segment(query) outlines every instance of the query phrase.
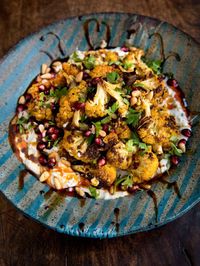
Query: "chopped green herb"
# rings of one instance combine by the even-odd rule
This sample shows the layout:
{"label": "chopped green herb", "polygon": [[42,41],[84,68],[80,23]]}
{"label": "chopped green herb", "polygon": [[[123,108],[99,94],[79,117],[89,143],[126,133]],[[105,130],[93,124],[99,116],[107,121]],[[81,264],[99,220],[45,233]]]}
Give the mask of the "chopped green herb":
{"label": "chopped green herb", "polygon": [[77,52],[76,51],[72,54],[71,58],[76,62],[82,62],[82,61],[79,57]]}
{"label": "chopped green herb", "polygon": [[90,55],[84,59],[83,62],[84,66],[88,69],[90,69],[94,68],[95,62],[95,57],[92,55]]}
{"label": "chopped green herb", "polygon": [[90,135],[87,139],[87,140],[88,145],[92,145],[90,144],[94,141],[95,137],[95,134],[90,134]]}
{"label": "chopped green herb", "polygon": [[123,98],[123,102],[128,105],[129,105],[129,100],[127,98]]}
{"label": "chopped green herb", "polygon": [[111,65],[116,64],[114,65],[119,65],[123,64],[119,61],[111,61],[107,64]]}
{"label": "chopped green herb", "polygon": [[135,146],[139,143],[135,143],[133,139],[131,139],[127,141],[126,144],[126,149],[128,152],[132,152],[135,151],[136,146],[135,148]]}
{"label": "chopped green herb", "polygon": [[95,187],[91,186],[90,185],[89,189],[91,196],[96,199],[99,195],[99,192]]}
{"label": "chopped green herb", "polygon": [[18,118],[18,119],[16,123],[19,127],[19,132],[22,134],[24,131],[24,124],[28,123],[28,118],[22,117]]}
{"label": "chopped green herb", "polygon": [[79,102],[84,103],[86,102],[86,97],[82,97],[82,95],[79,99]]}
{"label": "chopped green herb", "polygon": [[62,138],[61,137],[59,138],[55,141],[53,145],[54,147],[57,146],[57,145],[60,141]]}
{"label": "chopped green herb", "polygon": [[178,156],[182,156],[182,152],[183,153],[181,149],[178,149],[174,143],[171,143],[171,148],[172,148],[170,152],[170,154],[177,155]]}
{"label": "chopped green herb", "polygon": [[107,110],[108,115],[110,115],[110,116],[116,112],[119,107],[118,102],[115,102],[112,106],[108,108],[108,112]]}
{"label": "chopped green herb", "polygon": [[56,100],[60,99],[61,97],[67,94],[67,88],[65,87],[62,88],[58,87],[58,88],[52,91],[51,89],[50,94],[50,96],[56,98]]}
{"label": "chopped green herb", "polygon": [[145,87],[143,83],[139,82],[138,82],[134,83],[135,88],[136,87],[140,87],[144,88]]}
{"label": "chopped green herb", "polygon": [[87,119],[87,115],[85,114],[84,113],[81,117],[81,120],[79,121],[83,122]]}
{"label": "chopped green herb", "polygon": [[96,122],[93,122],[94,125],[96,130],[96,136],[99,136],[99,133],[102,128],[101,123],[100,121]]}
{"label": "chopped green herb", "polygon": [[125,61],[122,66],[123,66],[124,69],[127,70],[133,66],[133,63],[129,61]]}
{"label": "chopped green herb", "polygon": [[147,66],[151,68],[154,72],[154,73],[158,74],[162,73],[161,72],[162,61],[160,60],[147,60],[146,62]]}
{"label": "chopped green herb", "polygon": [[132,187],[133,183],[133,179],[132,176],[128,175],[127,175],[125,180],[121,183],[123,187],[124,185],[127,189],[127,187]]}
{"label": "chopped green herb", "polygon": [[101,124],[106,124],[110,122],[112,118],[109,116],[106,117],[101,120]]}
{"label": "chopped green herb", "polygon": [[117,82],[119,78],[119,74],[116,72],[111,72],[106,74],[108,75],[106,77],[108,82],[113,83],[113,84],[117,83]]}
{"label": "chopped green herb", "polygon": [[131,108],[129,108],[129,111],[127,117],[127,121],[126,119],[127,124],[132,125],[134,127],[136,127],[139,121],[141,114],[141,112],[139,112]]}
{"label": "chopped green herb", "polygon": [[124,89],[126,94],[130,95],[133,90],[131,87],[126,86],[122,89]]}

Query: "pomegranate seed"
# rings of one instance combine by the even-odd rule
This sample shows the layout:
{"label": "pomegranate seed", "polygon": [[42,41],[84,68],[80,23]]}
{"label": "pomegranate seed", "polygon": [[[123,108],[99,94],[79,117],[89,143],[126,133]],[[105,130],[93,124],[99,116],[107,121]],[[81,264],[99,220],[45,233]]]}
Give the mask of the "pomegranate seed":
{"label": "pomegranate seed", "polygon": [[47,134],[51,135],[54,134],[59,134],[59,129],[57,127],[53,126],[52,126],[48,129]]}
{"label": "pomegranate seed", "polygon": [[129,48],[124,46],[120,48],[122,51],[127,52],[129,51]]}
{"label": "pomegranate seed", "polygon": [[89,130],[85,132],[85,136],[88,137],[93,133]]}
{"label": "pomegranate seed", "polygon": [[100,167],[105,165],[106,163],[106,161],[104,157],[103,157],[99,159],[98,162],[98,166],[100,166]]}
{"label": "pomegranate seed", "polygon": [[91,81],[91,85],[94,86],[95,86],[99,83],[100,79],[99,77],[95,77],[97,78],[93,78]]}
{"label": "pomegranate seed", "polygon": [[74,105],[75,110],[78,110],[86,108],[85,107],[85,103],[77,102],[75,102]]}
{"label": "pomegranate seed", "polygon": [[39,142],[37,145],[37,149],[40,151],[42,151],[46,148],[46,144],[43,142]]}
{"label": "pomegranate seed", "polygon": [[51,110],[54,111],[58,111],[59,107],[59,104],[57,103],[52,103],[51,106]]}
{"label": "pomegranate seed", "polygon": [[83,80],[89,79],[90,77],[90,76],[87,72],[83,72]]}
{"label": "pomegranate seed", "polygon": [[97,145],[101,145],[102,140],[100,139],[102,138],[97,137],[96,139],[95,137],[95,142]]}
{"label": "pomegranate seed", "polygon": [[181,131],[182,135],[184,135],[185,137],[189,137],[187,138],[191,137],[191,130],[189,129],[184,129]]}
{"label": "pomegranate seed", "polygon": [[177,80],[173,79],[168,79],[167,81],[167,85],[172,86],[170,87],[175,87],[175,88],[179,86]]}
{"label": "pomegranate seed", "polygon": [[54,140],[54,141],[58,139],[58,134],[55,134],[55,133],[51,135],[51,139]]}
{"label": "pomegranate seed", "polygon": [[43,85],[40,85],[39,88],[39,92],[44,92],[46,89],[47,88]]}
{"label": "pomegranate seed", "polygon": [[109,131],[109,125],[108,124],[104,124],[102,128],[106,133]]}
{"label": "pomegranate seed", "polygon": [[49,95],[50,91],[49,89],[45,89],[44,92],[45,95]]}
{"label": "pomegranate seed", "polygon": [[171,163],[176,166],[177,165],[179,164],[179,160],[178,156],[174,155],[172,155],[171,158]]}
{"label": "pomegranate seed", "polygon": [[26,102],[30,102],[31,98],[32,100],[32,95],[28,93],[27,93],[24,95]]}
{"label": "pomegranate seed", "polygon": [[52,157],[53,158],[49,158],[48,162],[48,166],[49,168],[53,168],[56,164],[56,159]]}
{"label": "pomegranate seed", "polygon": [[39,163],[43,166],[46,166],[48,162],[46,156],[42,155],[38,158]]}
{"label": "pomegranate seed", "polygon": [[18,104],[17,108],[17,112],[21,112],[25,110],[26,109],[26,105],[22,104]]}

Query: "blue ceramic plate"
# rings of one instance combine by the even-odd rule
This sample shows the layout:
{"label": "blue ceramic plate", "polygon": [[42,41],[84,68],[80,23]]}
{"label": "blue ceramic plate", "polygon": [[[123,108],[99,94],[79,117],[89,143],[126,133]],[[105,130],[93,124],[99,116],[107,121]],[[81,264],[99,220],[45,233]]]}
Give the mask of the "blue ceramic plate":
{"label": "blue ceramic plate", "polygon": [[[84,34],[83,23],[90,18],[96,18],[100,24],[100,31],[96,33],[96,23],[93,19],[89,24],[89,32],[93,46],[106,37],[106,28],[105,21],[110,27],[111,33],[110,46],[122,46],[126,40],[134,46],[139,47],[145,50],[149,49],[150,56],[159,59],[161,46],[159,38],[154,35],[150,38],[151,34],[158,32],[162,37],[164,44],[164,52],[166,57],[171,51],[180,54],[181,61],[176,61],[172,56],[165,65],[165,71],[174,73],[186,95],[191,110],[195,112],[199,111],[200,94],[199,85],[200,52],[199,45],[189,36],[169,24],[150,18],[132,14],[105,13],[72,18],[61,21],[47,27],[23,40],[8,53],[0,62],[0,107],[1,111],[0,120],[0,191],[21,211],[26,215],[50,228],[63,233],[78,236],[100,238],[121,236],[140,231],[144,231],[164,224],[176,218],[184,213],[200,200],[200,166],[199,162],[200,148],[199,138],[200,134],[200,129],[197,125],[193,127],[193,135],[188,144],[188,151],[182,158],[179,167],[171,172],[167,180],[171,182],[176,181],[180,191],[181,197],[180,199],[175,188],[162,183],[155,183],[152,188],[157,198],[158,212],[156,217],[154,201],[146,192],[138,192],[134,195],[113,200],[104,200],[86,199],[85,201],[75,198],[58,194],[49,190],[48,186],[39,182],[35,177],[29,174],[25,176],[23,189],[19,177],[24,167],[17,159],[11,149],[8,140],[8,128],[9,122],[15,111],[17,99],[25,90],[34,77],[38,74],[42,63],[50,63],[49,55],[55,58],[64,57],[70,54],[77,48],[84,50],[89,48]],[[60,45],[57,44],[60,37]]]}

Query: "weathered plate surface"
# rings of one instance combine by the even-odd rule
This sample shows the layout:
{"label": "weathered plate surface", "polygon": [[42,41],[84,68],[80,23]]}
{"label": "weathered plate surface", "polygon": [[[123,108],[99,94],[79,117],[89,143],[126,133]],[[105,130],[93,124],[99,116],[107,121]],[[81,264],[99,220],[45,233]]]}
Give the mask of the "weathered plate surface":
{"label": "weathered plate surface", "polygon": [[[198,123],[193,129],[193,136],[189,142],[187,154],[182,157],[181,163],[177,169],[172,172],[168,180],[172,182],[176,179],[182,196],[180,199],[173,189],[164,184],[158,183],[154,184],[152,189],[157,196],[158,204],[158,218],[156,222],[153,199],[144,192],[139,192],[133,196],[112,200],[102,200],[86,199],[84,203],[77,198],[65,197],[54,192],[46,194],[49,190],[48,186],[41,184],[32,174],[25,177],[23,189],[19,189],[19,175],[23,167],[16,158],[12,151],[8,142],[8,124],[14,113],[17,100],[40,70],[40,64],[45,63],[50,63],[49,57],[40,50],[47,51],[55,57],[63,57],[58,48],[58,39],[52,35],[47,35],[44,41],[40,40],[41,36],[49,32],[55,33],[63,40],[61,44],[67,56],[78,47],[81,51],[88,48],[83,29],[83,22],[90,18],[97,18],[99,22],[105,21],[111,27],[111,46],[122,46],[127,37],[127,30],[135,29],[135,34],[130,42],[135,46],[147,50],[150,46],[155,47],[151,51],[154,58],[159,58],[159,41],[154,38],[148,38],[152,33],[157,32],[162,34],[166,56],[170,51],[179,53],[182,62],[177,62],[174,58],[169,59],[165,67],[166,72],[173,72],[179,81],[182,88],[185,93],[192,111],[199,111],[200,93],[198,87],[200,83],[199,75],[200,61],[200,49],[198,44],[190,37],[167,23],[138,15],[126,14],[106,13],[108,14],[96,14],[64,20],[49,26],[23,40],[8,53],[0,62],[0,107],[1,111],[0,122],[0,140],[1,144],[0,155],[0,191],[20,210],[26,215],[59,232],[77,236],[101,238],[118,236],[151,229],[171,221],[184,213],[200,200],[200,166],[199,162],[200,152],[200,144],[199,140],[200,130]],[[98,35],[94,34],[95,23],[91,21],[90,30],[93,41],[105,38],[105,25],[101,24],[101,30]],[[116,217],[115,207],[119,209],[119,217]]]}

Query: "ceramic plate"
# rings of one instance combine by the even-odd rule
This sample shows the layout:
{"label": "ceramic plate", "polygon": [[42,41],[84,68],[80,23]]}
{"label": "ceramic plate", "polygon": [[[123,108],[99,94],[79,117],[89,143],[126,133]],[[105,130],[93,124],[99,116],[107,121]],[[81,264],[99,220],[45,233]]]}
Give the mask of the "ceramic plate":
{"label": "ceramic plate", "polygon": [[181,62],[172,57],[165,64],[165,72],[173,72],[184,92],[188,101],[190,108],[194,113],[199,111],[200,93],[198,89],[200,82],[200,50],[199,45],[189,36],[167,23],[150,18],[132,14],[102,13],[68,19],[55,23],[24,39],[9,52],[0,62],[0,141],[1,145],[0,154],[0,191],[21,211],[26,215],[48,227],[63,233],[78,236],[100,238],[121,236],[140,231],[144,231],[164,224],[176,218],[184,213],[200,200],[200,195],[200,144],[199,140],[200,130],[198,123],[198,117],[194,120],[193,135],[188,144],[188,152],[182,156],[180,166],[172,171],[167,179],[171,183],[177,180],[180,196],[175,186],[164,184],[160,182],[154,184],[152,189],[157,199],[157,213],[155,212],[156,202],[144,191],[138,192],[134,195],[112,200],[97,200],[88,198],[84,200],[59,194],[50,190],[48,186],[39,182],[35,177],[29,174],[22,178],[23,165],[17,160],[10,147],[8,140],[8,128],[9,122],[15,111],[17,99],[25,90],[34,77],[38,74],[42,63],[50,63],[50,57],[57,58],[62,58],[70,54],[77,48],[84,50],[89,48],[83,29],[83,23],[89,19],[97,19],[100,27],[99,32],[96,32],[96,20],[91,20],[89,24],[89,33],[92,45],[96,45],[101,40],[106,38],[106,22],[110,29],[110,46],[122,46],[126,40],[132,45],[149,51],[152,58],[159,59],[161,46],[159,37],[152,33],[159,33],[163,39],[165,57],[174,51],[179,54]]}

